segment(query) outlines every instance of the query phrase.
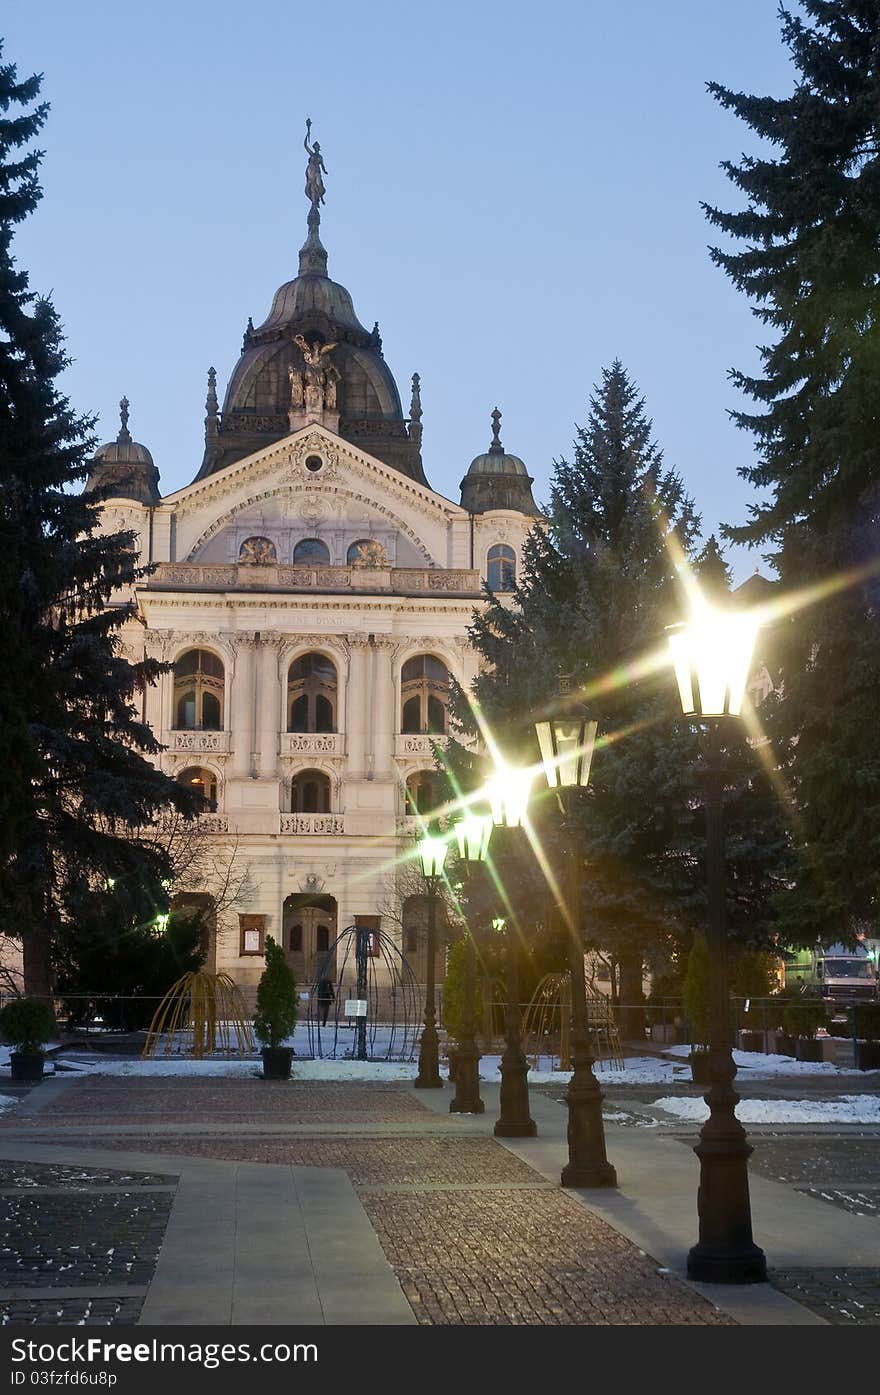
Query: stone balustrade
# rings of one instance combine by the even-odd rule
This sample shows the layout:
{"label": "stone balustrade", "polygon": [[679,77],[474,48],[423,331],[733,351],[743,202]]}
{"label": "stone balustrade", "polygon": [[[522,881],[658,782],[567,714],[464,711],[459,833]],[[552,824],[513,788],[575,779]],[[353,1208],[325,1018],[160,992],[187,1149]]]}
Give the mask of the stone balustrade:
{"label": "stone balustrade", "polygon": [[345,739],[343,733],[300,733],[282,732],[281,737],[281,754],[288,757],[311,756],[342,757],[345,753]]}
{"label": "stone balustrade", "polygon": [[300,566],[239,564],[159,563],[146,583],[146,590],[165,590],[173,588],[207,590],[360,591],[385,591],[395,594],[466,594],[476,596],[481,595],[479,571],[472,569],[421,568],[357,568],[345,566],[306,567]]}
{"label": "stone balustrade", "polygon": [[448,736],[441,734],[424,735],[420,734],[408,734],[396,733],[394,753],[396,758],[411,758],[415,756],[420,757],[432,758],[436,746],[445,747],[448,741]]}
{"label": "stone balustrade", "polygon": [[281,815],[281,834],[310,835],[341,835],[344,831],[343,815],[328,813],[323,814],[311,813],[291,813]]}
{"label": "stone balustrade", "polygon": [[168,748],[171,752],[184,752],[228,754],[231,748],[231,733],[227,731],[176,730],[169,733]]}

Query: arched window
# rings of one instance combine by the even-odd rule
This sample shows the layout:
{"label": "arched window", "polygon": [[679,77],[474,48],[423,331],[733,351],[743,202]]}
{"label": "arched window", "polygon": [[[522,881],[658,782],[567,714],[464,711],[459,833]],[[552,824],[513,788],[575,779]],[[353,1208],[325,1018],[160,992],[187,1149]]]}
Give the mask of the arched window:
{"label": "arched window", "polygon": [[411,815],[426,815],[439,807],[443,802],[444,796],[443,782],[440,772],[433,770],[421,770],[410,775],[406,782],[406,814]]}
{"label": "arched window", "polygon": [[346,560],[348,565],[357,567],[374,568],[387,567],[390,562],[385,548],[377,539],[358,539],[348,547]]}
{"label": "arched window", "polygon": [[223,730],[224,679],[224,665],[215,654],[199,649],[192,649],[183,654],[174,665],[174,725],[176,729],[191,730]]}
{"label": "arched window", "polygon": [[206,802],[206,809],[215,813],[217,805],[217,783],[215,775],[211,771],[198,767],[189,767],[175,775],[176,781],[181,784],[197,790]]}
{"label": "arched window", "polygon": [[291,805],[293,813],[330,813],[331,786],[329,777],[322,772],[315,770],[307,770],[297,774],[292,783],[292,798]]}
{"label": "arched window", "polygon": [[447,729],[447,714],[449,698],[449,676],[446,665],[433,655],[419,655],[405,662],[402,670],[401,713],[401,732],[407,734],[444,734]]}
{"label": "arched window", "polygon": [[275,545],[270,539],[264,537],[257,536],[246,539],[241,545],[239,555],[239,562],[244,564],[263,565],[274,565],[277,561],[277,557]]}
{"label": "arched window", "polygon": [[330,556],[329,548],[321,539],[312,537],[300,540],[295,546],[293,554],[293,564],[329,566]]}
{"label": "arched window", "polygon": [[330,934],[328,925],[320,924],[316,928],[316,935],[315,948],[317,953],[325,953],[329,950]]}
{"label": "arched window", "polygon": [[494,593],[513,590],[515,585],[516,561],[514,550],[510,546],[503,544],[497,544],[489,548],[487,560],[487,584]]}
{"label": "arched window", "polygon": [[295,924],[290,927],[289,934],[289,948],[290,952],[301,953],[303,948],[303,928],[301,924]]}
{"label": "arched window", "polygon": [[337,673],[334,664],[323,654],[310,652],[295,660],[289,668],[287,690],[288,731],[307,733],[328,733],[336,731]]}

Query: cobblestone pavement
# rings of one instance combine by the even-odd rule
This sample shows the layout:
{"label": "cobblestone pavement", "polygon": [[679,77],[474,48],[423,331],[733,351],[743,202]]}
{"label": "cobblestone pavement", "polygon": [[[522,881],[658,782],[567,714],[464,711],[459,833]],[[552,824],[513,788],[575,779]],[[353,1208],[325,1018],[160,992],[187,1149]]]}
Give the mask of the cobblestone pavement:
{"label": "cobblestone pavement", "polygon": [[[732,1320],[566,1194],[485,1133],[469,1133],[427,1110],[408,1084],[384,1086],[296,1082],[270,1086],[260,1080],[90,1078],[76,1082],[46,1109],[17,1122],[35,1142],[52,1128],[52,1143],[88,1140],[89,1147],[136,1150],[156,1156],[155,1177],[165,1178],[162,1159],[170,1155],[345,1168],[420,1324],[475,1325],[733,1325]],[[67,1196],[80,1201],[75,1216],[108,1229],[121,1222],[124,1208],[108,1209],[97,1179]],[[119,1307],[112,1313],[27,1317],[27,1295],[16,1294],[18,1306],[8,1321],[136,1321]],[[130,1225],[146,1222],[145,1202],[162,1198],[142,1185],[139,1208],[127,1212]],[[155,1233],[146,1227],[132,1246],[148,1262]],[[320,1127],[343,1121],[364,1131],[358,1134],[321,1134]],[[182,1122],[216,1126],[211,1134],[174,1132]],[[411,1125],[411,1132],[382,1135],[381,1125]],[[25,1217],[24,1202],[44,1197],[18,1191],[19,1217]],[[118,1125],[113,1133],[89,1132],[97,1122]],[[40,1185],[33,1169],[21,1174],[26,1186]]]}
{"label": "cobblestone pavement", "polygon": [[168,1174],[3,1161],[0,1165],[0,1324],[108,1325],[136,1323],[147,1285],[152,1278],[172,1203],[176,1177]]}
{"label": "cobblestone pavement", "polygon": [[388,1190],[361,1197],[385,1252],[420,1323],[472,1325],[672,1325],[733,1325],[732,1320],[696,1298],[692,1290],[672,1275],[662,1275],[653,1261],[556,1188],[513,1192],[501,1186],[489,1194],[472,1192],[403,1194]]}

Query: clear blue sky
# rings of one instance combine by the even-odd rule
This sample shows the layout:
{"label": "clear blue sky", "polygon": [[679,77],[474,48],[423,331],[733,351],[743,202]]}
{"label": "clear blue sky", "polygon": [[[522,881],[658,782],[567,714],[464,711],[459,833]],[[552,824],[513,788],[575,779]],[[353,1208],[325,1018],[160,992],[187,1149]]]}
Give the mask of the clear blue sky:
{"label": "clear blue sky", "polygon": [[[709,261],[701,200],[729,205],[733,194],[718,164],[753,146],[751,134],[705,94],[709,78],[754,92],[788,92],[793,74],[779,39],[775,0],[657,0],[446,3],[431,7],[397,1],[155,0],[148,6],[82,0],[6,0],[4,57],[23,74],[41,70],[52,110],[44,132],[43,203],[16,237],[17,254],[37,290],[51,290],[75,361],[64,384],[78,410],[97,412],[101,439],[115,438],[121,394],[132,399],[131,432],[152,449],[165,493],[192,480],[201,461],[206,369],[215,364],[222,390],[236,361],[248,314],[261,323],[277,286],[294,275],[305,230],[303,119],[310,114],[329,171],[322,229],[331,275],[350,289],[361,322],[380,321],[385,353],[407,405],[411,372],[422,374],[425,467],[432,485],[453,499],[472,456],[488,447],[492,406],[502,408],[504,445],[525,459],[545,501],[553,458],[567,452],[602,367],[619,356],[643,392],[667,461],[679,468],[703,515],[704,531],[743,518],[753,491],[735,474],[754,449],[725,414],[739,403],[726,374],[730,366],[753,367],[761,331],[746,303]],[[758,556],[730,556],[738,580],[750,574]]]}

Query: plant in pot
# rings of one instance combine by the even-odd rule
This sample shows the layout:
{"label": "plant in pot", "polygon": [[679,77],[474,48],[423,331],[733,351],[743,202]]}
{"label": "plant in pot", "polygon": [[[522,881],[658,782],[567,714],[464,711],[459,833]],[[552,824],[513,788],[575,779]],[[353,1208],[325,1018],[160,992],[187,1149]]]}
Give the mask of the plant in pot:
{"label": "plant in pot", "polygon": [[849,1010],[850,1023],[854,1044],[854,1063],[857,1068],[863,1070],[880,1070],[880,1003],[866,1003],[852,1006]]}
{"label": "plant in pot", "polygon": [[782,1018],[783,1032],[795,1038],[795,1054],[798,1060],[819,1062],[823,1059],[822,1043],[816,1039],[816,1033],[827,1025],[828,1013],[826,1004],[816,996],[798,994],[787,1002],[783,1010]]}
{"label": "plant in pot", "polygon": [[710,956],[708,945],[704,936],[696,933],[689,953],[683,987],[683,996],[685,1013],[690,1032],[691,1049],[689,1058],[693,1082],[706,1086],[710,1083],[708,1072],[709,1057],[708,1046],[710,1018],[709,995],[709,978]]}
{"label": "plant in pot", "polygon": [[5,1042],[13,1047],[10,1058],[12,1080],[39,1081],[43,1077],[45,1056],[43,1047],[51,1038],[55,1029],[55,1019],[51,1008],[46,1001],[22,997],[11,1000],[0,1011],[0,1031]]}
{"label": "plant in pot", "polygon": [[281,1045],[293,1032],[297,1018],[298,1007],[296,978],[285,957],[283,949],[271,936],[267,936],[265,949],[266,965],[258,985],[254,1032],[262,1047],[263,1077],[267,1079],[286,1079],[290,1076],[293,1048]]}

